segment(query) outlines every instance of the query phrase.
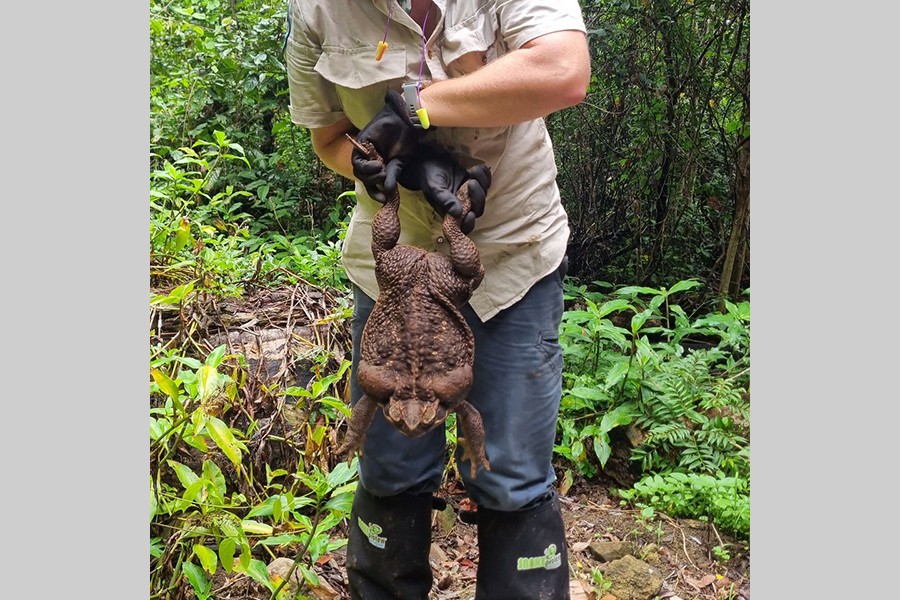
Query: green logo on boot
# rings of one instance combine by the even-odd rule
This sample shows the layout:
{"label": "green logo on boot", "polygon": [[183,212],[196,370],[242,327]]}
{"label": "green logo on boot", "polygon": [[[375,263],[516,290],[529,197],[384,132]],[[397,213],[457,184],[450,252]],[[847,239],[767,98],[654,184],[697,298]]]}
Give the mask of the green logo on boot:
{"label": "green logo on boot", "polygon": [[382,533],[382,527],[375,523],[367,524],[358,517],[358,524],[360,529],[366,536],[371,544],[380,549],[385,549],[386,538],[379,535]]}
{"label": "green logo on boot", "polygon": [[558,568],[561,564],[561,555],[557,553],[557,548],[555,544],[550,544],[544,552],[543,556],[533,557],[519,557],[517,563],[517,570],[521,571],[544,568],[548,570]]}

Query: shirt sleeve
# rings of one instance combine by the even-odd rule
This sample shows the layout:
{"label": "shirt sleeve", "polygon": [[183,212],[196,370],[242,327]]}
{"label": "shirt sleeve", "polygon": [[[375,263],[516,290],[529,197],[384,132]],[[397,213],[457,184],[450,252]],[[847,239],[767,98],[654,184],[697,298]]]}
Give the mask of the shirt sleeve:
{"label": "shirt sleeve", "polygon": [[528,42],[543,35],[560,31],[575,30],[586,33],[586,29],[578,0],[506,0],[498,2],[497,7],[501,34],[507,47],[511,49],[518,49]]}
{"label": "shirt sleeve", "polygon": [[319,128],[329,126],[345,118],[338,95],[333,84],[316,72],[315,67],[322,52],[318,35],[308,26],[298,2],[292,0],[288,3],[287,26],[288,30],[284,49],[290,101],[289,109],[292,122],[308,128]]}

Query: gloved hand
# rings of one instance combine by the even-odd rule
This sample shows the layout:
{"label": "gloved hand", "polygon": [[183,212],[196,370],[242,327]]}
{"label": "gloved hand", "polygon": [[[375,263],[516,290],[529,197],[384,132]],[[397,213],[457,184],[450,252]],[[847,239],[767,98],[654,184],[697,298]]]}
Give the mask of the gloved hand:
{"label": "gloved hand", "polygon": [[353,149],[351,159],[354,176],[363,183],[370,197],[382,203],[386,201],[388,195],[393,193],[396,188],[397,178],[404,164],[413,153],[418,142],[424,134],[424,130],[415,127],[409,116],[407,107],[401,95],[389,89],[385,97],[385,105],[357,135],[356,140],[361,143],[367,141],[371,142],[382,158],[383,162],[369,160],[364,153],[357,148]]}
{"label": "gloved hand", "polygon": [[399,176],[399,182],[408,189],[415,191],[421,190],[429,204],[441,215],[449,214],[458,218],[462,212],[462,206],[456,196],[461,184],[469,185],[469,196],[471,203],[469,211],[461,220],[460,227],[463,233],[468,234],[473,230],[476,218],[483,215],[486,195],[491,183],[490,168],[485,165],[478,165],[468,170],[459,165],[446,150],[432,144],[422,144],[417,149],[415,155],[403,168]]}

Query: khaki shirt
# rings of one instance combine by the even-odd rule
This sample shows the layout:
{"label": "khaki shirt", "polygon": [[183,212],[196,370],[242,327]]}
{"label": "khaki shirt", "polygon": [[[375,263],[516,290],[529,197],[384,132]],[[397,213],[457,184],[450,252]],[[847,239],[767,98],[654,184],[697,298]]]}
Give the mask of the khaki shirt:
{"label": "khaki shirt", "polygon": [[[449,149],[465,168],[484,162],[493,171],[483,216],[478,219],[470,237],[478,247],[486,277],[469,302],[483,322],[523,297],[534,283],[556,269],[565,253],[570,230],[556,183],[557,170],[551,143],[543,118],[505,127],[483,128],[436,127],[428,136]],[[289,0],[289,28],[285,52],[292,122],[308,128],[327,127],[346,117],[360,130],[383,106],[387,87],[399,92],[403,81],[417,81],[422,55],[422,29],[395,2],[387,38],[388,48],[379,62],[374,59],[376,47],[386,30],[389,0]],[[425,47],[422,80],[438,81],[465,75],[542,35],[563,30],[586,31],[577,0],[434,0],[439,18]],[[356,182],[356,204],[342,249],[343,263],[349,279],[370,296],[377,299],[378,292],[370,243],[372,219],[381,205],[368,196],[362,183]],[[450,252],[441,230],[441,219],[422,196],[401,187],[401,243],[416,245],[430,251]]]}

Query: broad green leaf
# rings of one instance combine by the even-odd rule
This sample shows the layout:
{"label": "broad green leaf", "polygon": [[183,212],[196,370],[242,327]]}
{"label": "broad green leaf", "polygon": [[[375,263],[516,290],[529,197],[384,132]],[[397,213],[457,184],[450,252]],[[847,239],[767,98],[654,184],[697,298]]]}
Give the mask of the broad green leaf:
{"label": "broad green leaf", "polygon": [[[275,511],[298,509],[316,503],[313,499],[304,496],[296,498],[290,501],[283,495],[276,494],[268,497],[265,501],[257,505],[247,514],[247,518],[259,516],[275,516]],[[275,521],[280,520],[276,516]]]}
{"label": "broad green leaf", "polygon": [[604,384],[607,390],[618,384],[627,374],[629,370],[629,362],[626,360],[621,360],[613,365],[610,369],[608,373]]}
{"label": "broad green leaf", "polygon": [[248,566],[245,567],[241,566],[238,570],[246,574],[259,583],[267,587],[270,591],[276,589],[269,577],[268,571],[265,563],[257,559],[251,559]]}
{"label": "broad green leaf", "polygon": [[623,406],[619,406],[614,409],[606,413],[602,419],[600,425],[600,430],[603,434],[607,433],[616,427],[631,424],[632,418],[629,409]]}
{"label": "broad green leaf", "polygon": [[289,474],[288,471],[284,469],[271,469],[271,466],[267,463],[265,464],[267,481],[270,483],[274,478]]}
{"label": "broad green leaf", "polygon": [[607,434],[602,435],[594,438],[593,443],[594,452],[603,468],[605,465],[611,455],[611,448]]}
{"label": "broad green leaf", "polygon": [[668,291],[669,295],[682,291],[703,285],[701,282],[694,280],[682,280],[673,285]]}
{"label": "broad green leaf", "polygon": [[591,321],[596,318],[596,313],[585,311],[566,311],[564,314],[565,320],[570,321],[583,322],[587,322]]}
{"label": "broad green leaf", "polygon": [[199,435],[206,426],[207,418],[207,414],[202,408],[198,408],[192,412],[191,418],[193,426],[193,432],[194,436]]}
{"label": "broad green leaf", "polygon": [[215,443],[235,465],[239,468],[241,461],[241,452],[231,431],[225,423],[216,417],[209,416],[206,426],[206,429]]}
{"label": "broad green leaf", "polygon": [[[270,508],[272,517],[276,523],[281,521],[284,510],[284,504],[285,500],[283,496],[279,495],[272,498],[273,502]],[[255,513],[251,512],[249,516],[254,516]]]}
{"label": "broad green leaf", "polygon": [[332,497],[337,496],[344,493],[353,492],[357,489],[358,485],[358,481],[351,481],[334,489],[332,492]]}
{"label": "broad green leaf", "polygon": [[304,388],[295,386],[291,386],[284,389],[281,394],[285,396],[298,397],[302,397],[307,398],[312,396],[311,392]]}
{"label": "broad green leaf", "polygon": [[300,570],[304,578],[311,586],[315,587],[319,587],[320,583],[319,579],[317,575],[314,571],[310,569],[303,563],[298,563],[298,570]]}
{"label": "broad green leaf", "polygon": [[338,539],[329,541],[325,548],[325,552],[331,552],[338,549],[345,547],[348,543],[348,538],[340,538]]}
{"label": "broad green leaf", "polygon": [[151,305],[162,304],[177,305],[181,303],[184,299],[194,288],[195,280],[189,282],[172,290],[167,296],[157,296],[151,299]]}
{"label": "broad green leaf", "polygon": [[241,551],[239,561],[239,566],[245,570],[249,567],[251,559],[252,559],[251,550],[248,543],[241,544]]}
{"label": "broad green leaf", "polygon": [[648,309],[636,314],[632,317],[631,324],[631,329],[633,334],[637,334],[637,333],[648,319],[653,313],[653,311]]}
{"label": "broad green leaf", "polygon": [[222,539],[219,544],[218,553],[219,559],[226,572],[230,573],[233,571],[234,561],[234,554],[236,547],[235,542],[230,538]]}
{"label": "broad green leaf", "polygon": [[326,428],[322,425],[318,425],[316,428],[308,433],[310,439],[317,445],[321,445],[324,438],[326,432]]}
{"label": "broad green leaf", "polygon": [[627,286],[614,291],[613,293],[617,295],[631,295],[642,294],[653,295],[664,294],[663,290],[639,286]]}
{"label": "broad green leaf", "polygon": [[268,546],[279,546],[294,543],[301,543],[305,542],[306,536],[302,536],[293,534],[283,534],[271,537],[261,540],[256,543]]}
{"label": "broad green leaf", "polygon": [[174,249],[176,253],[181,251],[184,247],[193,241],[190,231],[190,222],[184,217],[174,235],[175,246]]}
{"label": "broad green leaf", "polygon": [[184,410],[179,398],[179,393],[178,384],[158,369],[151,369],[151,376],[163,392],[171,398],[176,409],[181,414]]}
{"label": "broad green leaf", "polygon": [[609,395],[599,389],[580,386],[571,389],[567,393],[578,398],[597,401],[605,401],[609,399]]}
{"label": "broad green leaf", "polygon": [[203,571],[200,567],[189,562],[182,563],[182,569],[186,577],[196,593],[198,599],[203,600],[209,598],[209,593],[211,585]]}
{"label": "broad green leaf", "polygon": [[215,367],[204,365],[197,371],[197,375],[199,387],[199,391],[201,399],[207,399],[214,395],[217,390],[219,382],[219,375]]}
{"label": "broad green leaf", "polygon": [[620,311],[626,309],[633,309],[628,301],[620,298],[621,299],[616,299],[605,302],[598,310],[596,316],[601,318],[613,312]]}
{"label": "broad green leaf", "polygon": [[353,494],[349,493],[346,493],[334,496],[327,501],[324,508],[337,511],[341,513],[348,514],[351,509],[353,501]]}
{"label": "broad green leaf", "polygon": [[193,549],[199,560],[203,569],[211,575],[215,573],[217,562],[217,556],[213,550],[201,544],[194,544]]}
{"label": "broad green leaf", "polygon": [[150,422],[150,438],[153,440],[158,440],[168,429],[171,423],[166,419],[156,419],[151,417]]}
{"label": "broad green leaf", "polygon": [[223,360],[226,352],[226,345],[223,344],[214,349],[208,356],[204,364],[210,367],[215,368],[219,366]]}
{"label": "broad green leaf", "polygon": [[574,458],[580,458],[584,451],[584,445],[582,441],[576,440],[571,446],[571,453]]}
{"label": "broad green leaf", "polygon": [[355,476],[357,469],[357,460],[354,456],[354,461],[349,467],[345,461],[339,462],[328,475],[326,480],[329,489],[333,489],[345,483]]}
{"label": "broad green leaf", "polygon": [[216,504],[224,504],[226,489],[226,482],[224,476],[217,464],[210,460],[205,460],[203,464],[203,478],[208,484],[208,488]]}
{"label": "broad green leaf", "polygon": [[181,483],[185,489],[189,488],[194,483],[200,479],[189,467],[173,460],[168,460],[167,463],[172,467]]}
{"label": "broad green leaf", "polygon": [[[182,499],[188,503],[192,503],[196,501],[197,497],[204,491],[204,481],[199,479],[198,480],[189,485],[182,496]],[[203,497],[201,497],[202,502]]]}
{"label": "broad green leaf", "polygon": [[271,535],[273,531],[272,526],[252,520],[243,520],[241,523],[242,530],[246,533],[265,535]]}
{"label": "broad green leaf", "polygon": [[339,411],[348,417],[351,415],[351,408],[342,401],[332,397],[326,397],[318,400],[317,402],[324,405]]}

